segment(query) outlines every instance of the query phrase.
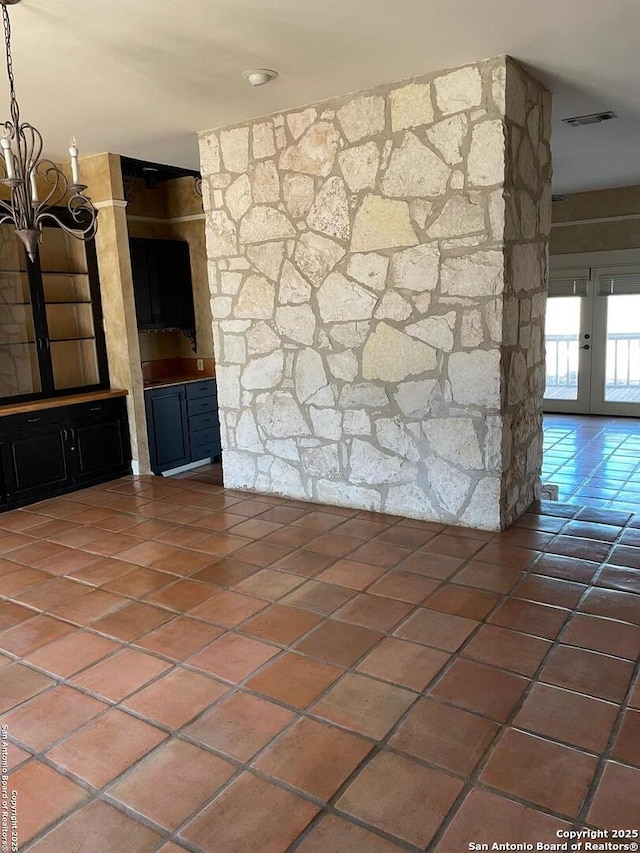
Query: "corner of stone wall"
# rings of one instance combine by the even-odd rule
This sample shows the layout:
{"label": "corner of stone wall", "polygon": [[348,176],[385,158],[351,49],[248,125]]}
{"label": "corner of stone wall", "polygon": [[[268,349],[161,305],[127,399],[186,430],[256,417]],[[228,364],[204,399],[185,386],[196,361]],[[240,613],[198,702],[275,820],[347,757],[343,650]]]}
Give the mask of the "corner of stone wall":
{"label": "corner of stone wall", "polygon": [[513,135],[506,117],[510,61],[505,55],[199,135],[200,145],[225,484],[231,487],[493,530],[503,525],[511,457],[503,458],[511,435],[512,410],[507,385],[512,345],[504,346],[506,269],[512,248],[505,249],[505,165]]}
{"label": "corner of stone wall", "polygon": [[502,361],[504,395],[502,456],[504,466],[501,499],[502,526],[506,527],[525,510],[535,498],[536,487],[540,481],[542,461],[542,410],[545,382],[544,328],[548,269],[548,247],[551,219],[551,95],[544,85],[510,57],[506,57],[505,122],[507,142],[505,168],[505,224],[504,237],[505,273]]}

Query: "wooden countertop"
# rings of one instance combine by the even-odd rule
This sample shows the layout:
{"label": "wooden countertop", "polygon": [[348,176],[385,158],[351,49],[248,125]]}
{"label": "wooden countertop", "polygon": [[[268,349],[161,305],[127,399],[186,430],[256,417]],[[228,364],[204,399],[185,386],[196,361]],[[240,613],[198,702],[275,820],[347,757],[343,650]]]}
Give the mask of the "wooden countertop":
{"label": "wooden countertop", "polygon": [[0,407],[0,417],[4,416],[37,411],[45,409],[56,408],[68,405],[78,404],[100,400],[128,396],[128,391],[119,389],[112,389],[58,397],[54,398],[34,400],[26,402],[9,404]]}
{"label": "wooden countertop", "polygon": [[149,380],[144,380],[144,388],[145,390],[181,384],[186,384],[196,382],[211,380],[215,379],[215,375],[202,375],[197,377],[191,376],[183,377],[169,377],[161,379]]}

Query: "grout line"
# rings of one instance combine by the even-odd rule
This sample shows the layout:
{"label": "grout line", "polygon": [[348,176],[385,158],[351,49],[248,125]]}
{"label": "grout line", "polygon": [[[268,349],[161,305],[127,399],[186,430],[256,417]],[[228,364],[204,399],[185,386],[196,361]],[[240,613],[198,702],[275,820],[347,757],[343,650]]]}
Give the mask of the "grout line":
{"label": "grout line", "polygon": [[[467,645],[480,629],[487,621],[491,616],[502,604],[510,595],[513,595],[513,588],[510,593],[506,593],[502,594],[501,598],[494,606],[493,610],[488,613],[481,622],[478,622],[478,626],[456,653],[452,654],[450,659],[444,669],[437,673],[429,684],[421,693],[416,696],[416,698],[412,704],[387,734],[384,740],[378,747],[374,747],[374,751],[369,757],[364,760],[363,764],[368,763],[372,758],[374,754],[378,754],[391,736],[394,731],[411,712],[421,700],[421,699],[434,683],[437,683],[443,675],[446,670],[452,665],[451,661],[459,659]],[[470,562],[476,558],[476,554],[470,557],[462,560],[462,562],[458,569],[455,570],[449,578],[441,579],[434,579],[439,581],[438,587],[424,599],[421,602],[414,605],[412,611],[395,626],[382,633],[377,643],[372,647],[363,653],[363,655],[348,668],[339,676],[337,680],[329,685],[324,692],[325,694],[329,692],[347,676],[350,672],[355,671],[355,668],[362,659],[369,654],[376,648],[378,644],[383,642],[386,638],[395,636],[395,631],[403,624],[414,614],[420,610],[421,606],[428,605],[428,601],[443,584],[451,583],[454,577],[458,575],[468,564]],[[165,675],[179,668],[183,668],[187,671],[195,671],[188,666],[188,659],[181,662],[177,662],[170,658],[169,662],[171,665],[168,670],[160,674],[154,679],[139,688],[133,695],[135,695],[143,690],[151,684],[161,679]],[[316,703],[320,701],[321,696],[318,696],[301,714],[299,710],[295,712],[297,715],[294,719],[291,724],[292,725],[299,719],[303,717],[307,717],[311,719],[317,719],[313,714],[313,707],[315,707]],[[318,614],[323,617],[320,622],[309,630],[303,637],[312,633],[324,624],[340,621],[334,617],[335,610],[328,614]],[[362,591],[370,590],[372,586],[380,580],[393,574],[394,572],[403,571],[402,564],[403,561],[401,561],[390,569],[384,571],[379,578],[375,580]],[[376,833],[381,837],[385,837],[393,840],[397,845],[398,841],[395,837],[389,836],[379,830],[373,828],[364,822],[359,822],[357,818],[353,819],[346,815],[346,819],[358,825],[361,825],[368,830]],[[556,639],[550,647],[547,653],[548,655],[560,642],[560,637],[564,632],[574,617],[580,602],[578,602],[573,609],[573,615],[570,616],[565,623],[564,627]],[[219,698],[220,699],[213,703],[203,710],[202,714],[206,713],[211,707],[228,698],[244,686],[242,683],[231,688],[231,693],[228,693]],[[271,641],[260,638],[258,642],[265,642],[269,645],[273,645],[278,648],[279,648],[282,653],[296,653],[296,651],[289,646],[284,646],[277,644],[275,644]],[[283,655],[277,654],[276,656],[268,661],[262,666],[248,675],[245,680],[251,679],[262,669],[267,668],[272,663],[277,660]],[[542,558],[543,554],[551,553],[547,551],[538,552],[538,556],[528,568],[526,574],[522,572],[523,577],[535,572],[535,565]],[[251,621],[255,614],[252,614],[243,622],[231,629],[226,629],[228,633],[235,634],[239,632],[245,623]],[[272,601],[265,601],[265,607],[269,607],[276,603],[279,603],[290,594],[290,590]],[[593,587],[597,576],[603,571],[604,561],[596,574],[592,579],[591,583],[586,587],[584,592],[583,597],[587,594],[588,590]],[[121,648],[134,647],[135,640],[139,640],[143,637],[139,637],[125,643],[121,640],[117,640],[121,647]],[[283,732],[265,746],[261,752],[267,750],[282,737],[284,731],[288,730],[288,726]],[[301,578],[300,586],[301,586],[308,582],[317,579],[317,574],[316,576],[306,577],[307,576]],[[179,615],[190,617],[191,614],[180,611],[171,612],[171,617],[174,618]],[[143,652],[159,658],[163,660],[163,656],[150,650],[141,649]],[[298,846],[305,833],[298,837],[290,849],[292,850]],[[567,526],[570,520],[571,519],[566,518],[562,530],[554,537],[553,542],[558,537]],[[410,759],[426,766],[433,766],[428,763],[414,757]],[[80,630],[85,631],[98,634],[88,626],[80,626]],[[430,552],[422,552],[420,548],[412,549],[412,553],[420,552],[421,553],[425,553],[425,558],[428,558]],[[172,576],[172,582],[183,578],[186,579],[191,577],[191,575],[186,576],[178,576],[176,577]],[[333,813],[328,806],[324,811],[319,813],[318,819],[325,813]],[[458,778],[458,777],[442,768],[436,768],[441,772]],[[107,659],[115,655],[119,650],[118,648],[101,660]],[[333,565],[341,559],[348,559],[347,555],[342,558],[336,558],[327,568]],[[339,528],[349,520],[351,520],[351,517],[345,517],[345,521],[340,523],[335,527]],[[618,542],[623,533],[624,530],[628,529],[628,523],[623,529],[622,527],[617,541]],[[607,556],[611,555],[611,550],[615,545],[617,543],[610,543]],[[360,767],[355,769],[352,776],[354,776],[361,771],[363,765],[360,765]],[[344,784],[343,788],[349,785],[352,780],[351,776]],[[197,717],[187,722],[186,726],[192,725],[197,718]],[[388,529],[398,524],[402,519],[397,519]],[[207,672],[203,673],[199,671],[199,674],[203,674],[207,677],[212,677],[212,674]],[[378,679],[373,675],[374,679],[388,685],[388,683],[382,679]],[[352,598],[361,593],[361,591],[355,591],[354,589]],[[86,669],[98,663],[98,661],[94,661],[85,668]],[[263,571],[265,567],[256,567],[256,572]],[[535,604],[539,604],[543,606],[549,606],[542,602],[532,602]],[[137,767],[140,762],[135,762],[130,769]],[[220,794],[220,788],[213,796],[213,799]],[[193,657],[201,652],[200,651],[196,651],[190,656]],[[501,737],[504,727],[498,733],[497,737]],[[340,794],[340,789],[334,796],[334,798],[338,798]],[[151,628],[144,636],[152,632],[156,628]],[[533,683],[532,679],[530,678],[529,690],[530,690]],[[230,758],[222,753],[221,757],[224,757],[227,761]],[[415,848],[410,845],[405,848],[413,850],[417,848]],[[278,704],[277,700],[274,700],[267,696],[268,701],[274,701]],[[141,760],[145,760],[154,750],[149,753]],[[65,814],[61,820],[69,816],[70,812]],[[623,712],[622,707],[618,718],[620,719]],[[301,638],[293,641],[295,643],[300,643]],[[252,762],[256,760],[260,753],[251,760]],[[201,805],[198,810],[198,812],[203,810],[203,806]],[[339,605],[337,609],[341,609],[345,604]],[[31,698],[23,701],[27,702],[36,697],[30,697]],[[121,607],[125,607],[132,602],[128,602]],[[198,742],[199,747],[204,749],[203,745]],[[307,793],[306,798],[309,799],[313,799]],[[521,801],[530,806],[531,804],[526,801]],[[112,707],[120,707],[120,703],[117,704]],[[110,785],[114,784],[115,779],[108,784]],[[356,550],[362,545],[357,545],[354,550]],[[483,545],[479,545],[479,550],[482,550]],[[431,648],[422,643],[420,644],[427,648]],[[52,687],[42,693],[46,693],[50,689],[55,689]],[[134,812],[134,816],[139,819],[138,815]],[[299,550],[307,550],[304,546]],[[513,796],[507,793],[506,797],[511,797]],[[320,532],[319,536],[324,535],[324,532]],[[496,667],[491,667],[499,670],[502,668]],[[528,691],[523,695],[526,696],[530,692]],[[340,814],[344,817],[341,813],[336,811],[335,814]],[[496,564],[496,569],[500,568],[500,566]],[[319,574],[327,570],[324,568]],[[74,673],[74,677],[77,677],[78,673]],[[51,827],[48,827],[46,831],[50,831]],[[572,748],[581,750],[581,748],[571,747]],[[348,623],[344,620],[345,624],[354,624],[352,623]],[[491,540],[492,541],[496,540],[494,536]],[[15,659],[19,660],[20,659],[17,655]],[[184,844],[185,843],[182,839],[180,843]],[[233,586],[227,589],[233,590]],[[155,726],[164,730],[161,726]],[[52,749],[51,745],[46,749]],[[291,789],[298,793],[297,789]],[[255,540],[256,542],[260,542],[262,540]],[[423,576],[416,573],[414,573],[418,576]],[[139,600],[137,597],[132,600]],[[370,679],[373,676],[367,675]],[[633,678],[630,684],[633,685]],[[128,698],[120,701],[127,701]],[[25,606],[19,602],[20,606]],[[434,696],[434,701],[438,701]],[[513,711],[514,715],[518,711]],[[179,733],[174,736],[179,737]],[[311,827],[315,822],[315,821],[309,826]],[[457,615],[455,614],[445,614],[448,615]],[[514,548],[519,546],[510,546]],[[248,689],[244,692],[250,692]],[[308,826],[309,833],[311,830]],[[7,532],[11,535],[11,531]],[[75,549],[79,551],[83,549]],[[62,619],[58,621],[66,621]],[[209,625],[213,623],[205,623]],[[111,636],[107,635],[111,640]],[[107,713],[106,709],[103,713]],[[553,739],[545,738],[553,741]],[[156,749],[160,749],[159,745]],[[504,792],[500,793],[504,796]],[[140,821],[144,823],[144,819]],[[190,524],[185,526],[190,527]],[[330,532],[335,532],[335,529]],[[197,551],[197,548],[192,549]],[[261,695],[259,694],[251,694],[254,695]],[[135,711],[133,716],[136,716]],[[509,724],[504,724],[505,727]],[[25,663],[29,666],[28,662]],[[118,512],[120,511],[116,510],[114,511]],[[265,510],[266,513],[269,510]],[[521,529],[527,529],[526,527]],[[27,568],[25,565],[23,568]],[[513,571],[519,571],[518,569]],[[245,636],[243,633],[241,636]],[[204,648],[207,648],[209,644]],[[524,696],[522,700],[524,702]],[[166,741],[162,742],[166,744]],[[269,778],[271,782],[271,777],[269,777]],[[279,786],[283,788],[283,785]],[[537,805],[536,808],[540,808]],[[337,726],[339,728],[343,727]],[[124,776],[127,772],[126,770]],[[115,559],[117,559],[116,555]],[[9,653],[12,657],[11,653]],[[332,663],[332,665],[336,665]],[[629,690],[631,690],[630,686]],[[593,785],[595,785],[594,781]],[[453,814],[452,810],[451,814]],[[191,845],[189,845],[190,849]]]}

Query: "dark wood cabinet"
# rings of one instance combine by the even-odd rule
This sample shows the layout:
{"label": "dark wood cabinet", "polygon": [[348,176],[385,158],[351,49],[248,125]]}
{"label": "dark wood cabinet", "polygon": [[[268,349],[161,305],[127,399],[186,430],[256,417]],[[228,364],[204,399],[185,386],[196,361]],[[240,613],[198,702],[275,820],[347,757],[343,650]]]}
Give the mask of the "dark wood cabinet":
{"label": "dark wood cabinet", "polygon": [[157,473],[190,463],[190,453],[186,407],[186,394],[184,385],[177,385],[146,392],[145,397],[152,470]]}
{"label": "dark wood cabinet", "polygon": [[60,425],[53,425],[7,434],[2,441],[2,459],[5,478],[7,504],[16,505],[35,501],[61,490],[65,490],[71,485],[70,466],[70,459],[67,452],[65,428]]}
{"label": "dark wood cabinet", "polygon": [[143,330],[178,329],[190,334],[194,334],[195,324],[189,246],[185,241],[130,238],[130,245],[134,291],[138,329]]}
{"label": "dark wood cabinet", "polygon": [[157,278],[157,273],[153,264],[154,259],[146,244],[151,241],[136,239],[130,239],[130,246],[136,315],[138,328],[142,330],[153,330],[158,328],[159,318],[159,308],[157,300],[157,288],[151,288],[151,281]]}
{"label": "dark wood cabinet", "polygon": [[32,412],[0,416],[0,453],[3,509],[13,508],[131,473],[129,432],[125,398],[121,397],[102,401],[63,406]]}
{"label": "dark wood cabinet", "polygon": [[215,378],[147,390],[145,396],[152,471],[157,474],[195,462],[221,455],[220,431]]}
{"label": "dark wood cabinet", "polygon": [[94,242],[83,243],[67,235],[61,228],[52,225],[43,228],[43,237],[33,263],[27,260],[23,248],[16,240],[11,226],[0,226],[0,363],[0,402],[5,403],[44,398],[108,387],[108,367],[103,328],[96,254]]}
{"label": "dark wood cabinet", "polygon": [[109,400],[76,407],[70,434],[74,465],[74,478],[77,483],[91,482],[109,475],[113,472],[128,471],[130,460],[130,445],[126,409],[121,402]]}

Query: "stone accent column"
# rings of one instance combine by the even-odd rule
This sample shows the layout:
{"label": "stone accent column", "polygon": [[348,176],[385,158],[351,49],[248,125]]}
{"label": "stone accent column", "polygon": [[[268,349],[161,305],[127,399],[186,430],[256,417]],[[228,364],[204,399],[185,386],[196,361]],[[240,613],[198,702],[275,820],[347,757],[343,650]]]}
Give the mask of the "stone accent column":
{"label": "stone accent column", "polygon": [[543,383],[542,340],[548,223],[550,215],[549,94],[509,58],[500,57],[200,135],[225,484],[230,487],[497,530],[531,501],[540,470],[540,415]]}
{"label": "stone accent column", "polygon": [[543,434],[542,409],[545,386],[545,355],[544,332],[548,277],[548,247],[551,228],[551,156],[550,147],[552,108],[551,95],[539,82],[511,60],[507,59],[505,97],[505,123],[507,135],[504,194],[506,200],[504,242],[505,276],[504,290],[502,356],[503,407],[502,482],[502,523],[505,527],[525,511],[534,498],[541,475]]}

